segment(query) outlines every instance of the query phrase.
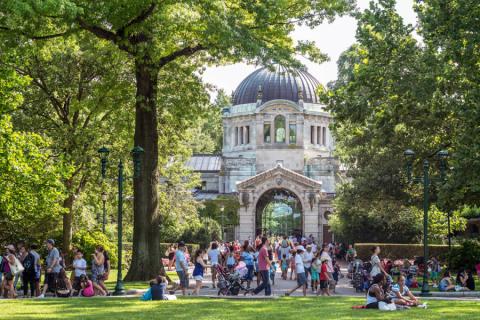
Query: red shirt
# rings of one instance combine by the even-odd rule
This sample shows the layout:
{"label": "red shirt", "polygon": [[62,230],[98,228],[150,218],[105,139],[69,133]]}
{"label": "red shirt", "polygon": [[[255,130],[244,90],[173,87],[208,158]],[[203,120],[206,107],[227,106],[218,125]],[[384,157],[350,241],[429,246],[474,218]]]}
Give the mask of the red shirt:
{"label": "red shirt", "polygon": [[269,267],[267,266],[268,252],[267,248],[264,246],[260,249],[258,257],[258,262],[259,270],[262,271],[268,271],[269,269]]}
{"label": "red shirt", "polygon": [[327,263],[322,263],[321,268],[320,280],[326,281],[327,279],[328,281],[327,265]]}

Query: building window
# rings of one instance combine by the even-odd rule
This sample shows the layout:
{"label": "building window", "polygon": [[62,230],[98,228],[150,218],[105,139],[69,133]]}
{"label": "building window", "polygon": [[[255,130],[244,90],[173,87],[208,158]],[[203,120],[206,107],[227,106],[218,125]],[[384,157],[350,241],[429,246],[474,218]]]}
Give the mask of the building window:
{"label": "building window", "polygon": [[267,143],[271,143],[271,125],[269,124],[264,124],[263,133],[264,131],[264,142]]}
{"label": "building window", "polygon": [[275,142],[278,143],[285,143],[286,141],[286,134],[285,121],[285,117],[279,115],[275,117]]}
{"label": "building window", "polygon": [[246,126],[245,128],[246,132],[246,139],[245,143],[248,144],[250,143],[250,126]]}
{"label": "building window", "polygon": [[326,127],[323,127],[322,130],[322,145],[324,145],[325,147],[326,143]]}
{"label": "building window", "polygon": [[321,127],[316,127],[317,135],[317,144],[320,144],[322,140],[321,139]]}
{"label": "building window", "polygon": [[315,127],[313,126],[311,126],[311,144],[314,144],[315,142]]}
{"label": "building window", "polygon": [[235,146],[238,145],[239,137],[238,138],[239,128],[237,127],[235,127],[235,138],[234,136],[235,142]]}
{"label": "building window", "polygon": [[292,144],[296,144],[296,124],[291,124],[293,123],[289,124],[289,143]]}
{"label": "building window", "polygon": [[244,127],[240,127],[239,137],[240,139],[240,144],[243,145],[244,143]]}

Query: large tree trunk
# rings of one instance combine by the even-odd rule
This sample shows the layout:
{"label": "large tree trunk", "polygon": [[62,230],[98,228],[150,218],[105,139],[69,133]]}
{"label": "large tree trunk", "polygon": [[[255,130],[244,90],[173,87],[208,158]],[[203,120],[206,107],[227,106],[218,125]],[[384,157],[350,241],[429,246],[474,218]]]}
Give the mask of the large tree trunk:
{"label": "large tree trunk", "polygon": [[161,256],[159,250],[159,233],[160,217],[158,213],[158,143],[156,99],[157,93],[158,68],[149,63],[149,59],[137,60],[135,64],[136,82],[137,89],[136,94],[136,117],[134,141],[135,145],[143,148],[145,152],[142,158],[141,171],[141,176],[134,179],[134,213],[133,250],[131,266],[125,279],[129,281],[147,280],[153,278],[162,271]]}

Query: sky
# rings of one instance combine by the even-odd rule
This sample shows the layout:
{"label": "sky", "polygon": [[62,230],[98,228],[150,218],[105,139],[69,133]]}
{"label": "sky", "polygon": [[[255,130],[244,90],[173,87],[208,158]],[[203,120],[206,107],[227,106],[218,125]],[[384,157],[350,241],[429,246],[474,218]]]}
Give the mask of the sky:
{"label": "sky", "polygon": [[[354,18],[350,17],[339,17],[331,23],[325,23],[313,29],[306,27],[300,27],[295,30],[292,35],[295,40],[306,40],[315,41],[320,50],[329,56],[330,60],[321,64],[313,63],[305,59],[300,61],[306,65],[307,69],[318,81],[324,85],[337,78],[337,67],[336,63],[341,53],[346,50],[349,46],[355,42],[356,22]],[[213,85],[218,89],[224,89],[228,95],[234,91],[241,81],[257,68],[253,65],[248,65],[244,63],[238,63],[232,65],[213,67],[208,67],[203,76],[204,81]],[[397,0],[396,8],[398,12],[404,19],[404,23],[416,24],[416,15],[413,9],[413,0]],[[369,0],[357,0],[357,6],[361,9],[368,8]]]}

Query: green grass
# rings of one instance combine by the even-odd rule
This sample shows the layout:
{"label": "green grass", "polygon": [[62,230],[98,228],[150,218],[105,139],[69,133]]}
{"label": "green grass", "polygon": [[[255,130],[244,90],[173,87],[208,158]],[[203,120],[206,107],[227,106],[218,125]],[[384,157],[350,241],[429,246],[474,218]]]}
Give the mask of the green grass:
{"label": "green grass", "polygon": [[[125,289],[129,290],[136,289],[147,289],[149,286],[149,281],[136,281],[134,282],[126,282],[124,283]],[[105,283],[108,289],[112,291],[114,288],[116,284],[117,278],[117,270],[111,270],[111,272],[109,276],[109,278]],[[167,273],[171,280],[174,281],[178,280],[178,277],[175,271],[167,271]],[[123,271],[123,276],[125,276],[127,271]]]}
{"label": "green grass", "polygon": [[358,298],[337,297],[323,298],[301,298],[292,297],[269,300],[226,300],[206,298],[187,298],[174,301],[155,301],[143,302],[135,298],[114,299],[110,298],[87,298],[26,300],[0,300],[1,319],[93,319],[97,320],[106,319],[189,319],[202,320],[225,319],[231,320],[250,319],[273,319],[277,320],[290,319],[298,320],[325,319],[480,319],[478,302],[460,301],[428,301],[429,309],[413,309],[393,312],[384,312],[376,310],[352,310],[350,306],[364,303],[364,299]]}

